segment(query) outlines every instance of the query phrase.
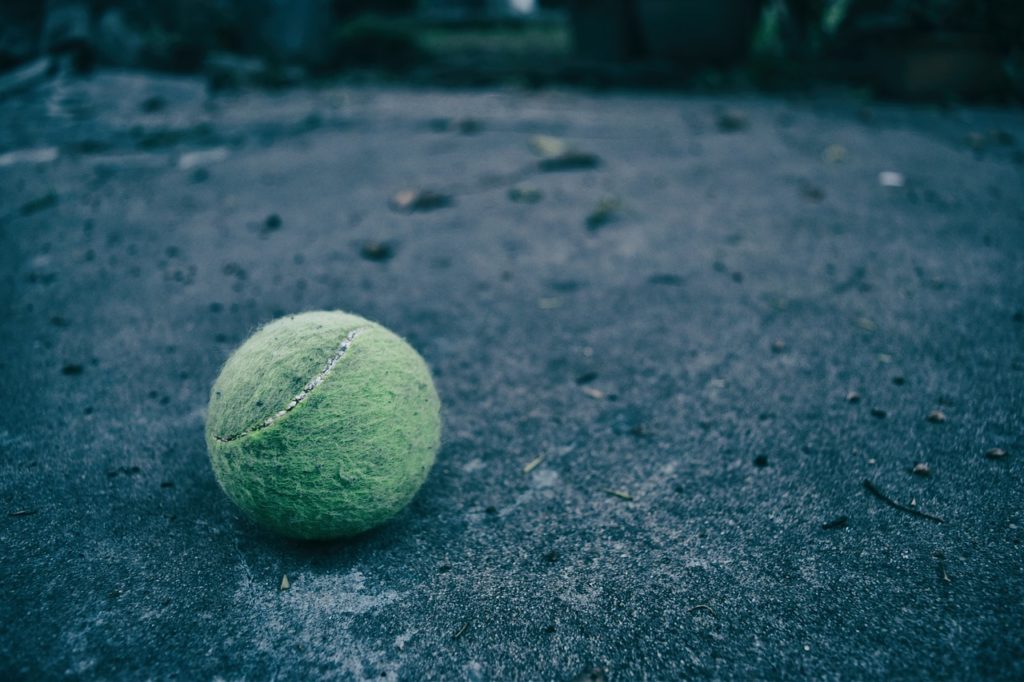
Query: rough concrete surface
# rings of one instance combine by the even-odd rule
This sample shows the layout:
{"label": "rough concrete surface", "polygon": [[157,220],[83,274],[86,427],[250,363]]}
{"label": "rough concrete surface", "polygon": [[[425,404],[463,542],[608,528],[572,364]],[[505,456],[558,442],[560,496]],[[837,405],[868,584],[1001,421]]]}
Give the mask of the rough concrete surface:
{"label": "rough concrete surface", "polygon": [[[609,679],[1019,679],[1024,677],[1024,120],[1018,110],[876,104],[829,93],[801,98],[500,90],[455,92],[343,85],[274,93],[207,94],[200,80],[102,72],[86,79],[58,79],[0,101],[0,495],[4,596],[0,604],[0,676],[4,679],[213,679],[567,680],[598,668]],[[352,541],[308,545],[277,539],[246,520],[216,487],[202,439],[208,389],[229,352],[258,326],[284,313],[337,308],[358,312],[404,335],[432,365],[444,406],[445,432],[437,465],[415,501],[390,524]],[[539,173],[528,141],[541,133],[601,157],[597,168]],[[393,193],[425,187],[454,195],[448,206],[403,214],[388,206]],[[544,193],[536,203],[508,198],[514,181]],[[904,510],[887,504],[864,487],[865,479]]]}

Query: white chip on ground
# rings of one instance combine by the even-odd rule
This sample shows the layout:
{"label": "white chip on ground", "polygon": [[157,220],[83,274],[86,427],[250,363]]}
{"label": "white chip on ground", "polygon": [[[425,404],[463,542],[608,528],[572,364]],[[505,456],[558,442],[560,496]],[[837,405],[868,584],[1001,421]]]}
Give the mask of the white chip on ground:
{"label": "white chip on ground", "polygon": [[878,177],[880,185],[884,187],[890,187],[897,188],[905,186],[905,177],[901,173],[893,171],[881,171]]}
{"label": "white chip on ground", "polygon": [[223,161],[228,158],[229,152],[226,147],[216,147],[211,149],[183,153],[178,160],[178,167],[182,170],[189,170],[200,167]]}

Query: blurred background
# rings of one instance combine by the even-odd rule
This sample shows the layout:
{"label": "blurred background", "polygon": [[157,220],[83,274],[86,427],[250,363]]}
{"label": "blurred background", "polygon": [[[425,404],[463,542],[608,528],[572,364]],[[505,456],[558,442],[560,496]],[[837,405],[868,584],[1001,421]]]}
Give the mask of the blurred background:
{"label": "blurred background", "polygon": [[326,77],[395,77],[434,84],[479,85],[510,82],[532,86],[561,82],[597,86],[794,88],[822,82],[853,83],[887,97],[944,99],[955,98],[1019,99],[1024,92],[1024,4],[1016,0],[562,0],[54,0],[12,0],[0,6],[0,72],[31,64],[38,71],[53,67],[52,58],[83,72],[100,65],[205,74],[213,87],[277,86]]}

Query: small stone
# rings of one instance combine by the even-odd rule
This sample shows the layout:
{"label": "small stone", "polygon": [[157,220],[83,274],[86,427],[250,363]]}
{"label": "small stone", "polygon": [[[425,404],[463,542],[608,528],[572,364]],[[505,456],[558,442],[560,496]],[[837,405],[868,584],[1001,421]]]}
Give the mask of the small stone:
{"label": "small stone", "polygon": [[722,132],[730,133],[740,131],[746,129],[749,125],[749,121],[747,117],[743,112],[736,109],[728,109],[718,114],[716,122],[717,128]]}
{"label": "small stone", "polygon": [[861,398],[860,394],[855,391],[849,391],[846,396],[846,401],[850,403],[854,403],[855,404],[860,402]]}
{"label": "small stone", "polygon": [[863,317],[858,318],[856,322],[857,326],[866,331],[870,331],[872,332],[877,330],[877,325],[874,321],[869,318]]}
{"label": "small stone", "polygon": [[609,224],[617,219],[621,208],[621,203],[616,197],[607,197],[602,199],[588,215],[585,221],[585,225],[589,231],[594,232]]}
{"label": "small stone", "polygon": [[279,591],[284,591],[290,589],[290,583],[287,575],[285,574],[282,578],[281,583],[280,581]]}
{"label": "small stone", "polygon": [[775,339],[771,344],[771,348],[772,352],[776,353],[780,353],[786,350],[786,344],[783,340],[779,339]]}
{"label": "small stone", "polygon": [[930,468],[928,464],[923,462],[915,463],[912,469],[912,473],[916,475],[926,477],[930,475]]}
{"label": "small stone", "polygon": [[942,412],[938,410],[934,410],[928,414],[926,418],[928,422],[935,423],[942,423],[946,421],[946,415]]}
{"label": "small stone", "polygon": [[420,212],[433,210],[450,206],[455,202],[451,195],[431,190],[406,189],[398,192],[391,198],[390,205],[394,210],[404,212]]}
{"label": "small stone", "polygon": [[1004,450],[1000,448],[996,447],[989,450],[985,453],[986,458],[993,459],[1002,459],[1007,457],[1008,453]]}
{"label": "small stone", "polygon": [[601,400],[605,398],[606,394],[602,391],[596,388],[589,386],[583,386],[581,389],[584,394],[596,400]]}

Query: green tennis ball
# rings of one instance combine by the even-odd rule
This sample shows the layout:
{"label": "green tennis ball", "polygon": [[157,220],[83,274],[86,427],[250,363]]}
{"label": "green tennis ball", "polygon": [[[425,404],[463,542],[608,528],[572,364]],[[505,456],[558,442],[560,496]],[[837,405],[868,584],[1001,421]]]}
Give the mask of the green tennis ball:
{"label": "green tennis ball", "polygon": [[340,312],[311,312],[279,319],[258,330],[229,358],[212,388],[206,426],[206,439],[214,474],[227,496],[255,521],[285,536],[306,539],[323,539],[354,535],[378,525],[392,517],[412,499],[432,467],[440,441],[440,403],[427,365],[412,347],[388,329],[358,316]]}

